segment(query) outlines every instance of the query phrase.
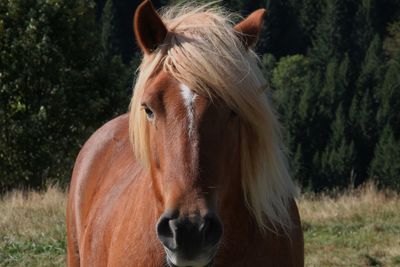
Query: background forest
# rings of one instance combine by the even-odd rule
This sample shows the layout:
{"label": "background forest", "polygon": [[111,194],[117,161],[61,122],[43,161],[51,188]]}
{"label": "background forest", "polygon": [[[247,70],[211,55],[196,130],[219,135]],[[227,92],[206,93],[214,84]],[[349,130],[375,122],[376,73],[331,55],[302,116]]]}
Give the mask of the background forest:
{"label": "background forest", "polygon": [[[220,4],[245,16],[257,8],[264,7],[268,9],[264,30],[256,50],[261,57],[266,76],[269,82],[271,95],[284,128],[284,136],[294,177],[302,187],[315,191],[359,185],[368,180],[373,180],[380,186],[400,190],[400,0],[230,0]],[[0,192],[15,188],[41,188],[54,181],[64,185],[69,181],[74,160],[82,144],[96,128],[112,118],[127,111],[135,71],[141,56],[135,44],[132,28],[134,10],[141,0],[1,0],[0,8]],[[175,1],[154,1],[157,8]]]}

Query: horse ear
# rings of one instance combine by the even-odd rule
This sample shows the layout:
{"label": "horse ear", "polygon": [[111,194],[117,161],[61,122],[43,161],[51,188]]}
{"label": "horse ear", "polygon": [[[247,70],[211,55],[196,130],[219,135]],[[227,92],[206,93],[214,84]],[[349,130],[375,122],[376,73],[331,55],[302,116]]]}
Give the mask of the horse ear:
{"label": "horse ear", "polygon": [[153,5],[150,0],[145,0],[140,4],[136,10],[134,18],[134,30],[137,42],[142,51],[146,54],[149,54],[157,48],[164,40],[166,36],[168,31],[161,18],[156,11]]}
{"label": "horse ear", "polygon": [[246,18],[239,23],[234,26],[234,29],[240,34],[240,38],[243,42],[243,43],[247,49],[248,48],[256,44],[257,41],[262,28],[264,17],[266,13],[266,9],[258,9],[252,13]]}

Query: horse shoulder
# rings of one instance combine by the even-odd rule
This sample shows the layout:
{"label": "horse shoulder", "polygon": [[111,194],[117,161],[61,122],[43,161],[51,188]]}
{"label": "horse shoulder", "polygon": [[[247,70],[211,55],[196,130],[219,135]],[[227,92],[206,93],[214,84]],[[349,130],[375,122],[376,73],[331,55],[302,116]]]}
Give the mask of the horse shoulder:
{"label": "horse shoulder", "polygon": [[128,131],[128,115],[124,114],[106,123],[93,134],[84,145],[79,153],[75,163],[68,195],[67,212],[67,227],[68,249],[68,266],[79,266],[80,242],[88,220],[88,216],[94,202],[96,201],[95,196],[99,192],[106,182],[108,174],[113,171],[109,168],[122,167],[112,163],[123,154],[125,158],[124,164],[126,162],[134,163],[133,152],[129,144]]}
{"label": "horse shoulder", "polygon": [[257,263],[253,266],[276,266],[299,267],[304,267],[304,248],[303,233],[298,208],[295,200],[292,200],[289,210],[293,224],[292,227],[285,232],[279,230],[278,232],[270,231],[265,235],[264,240],[265,245],[261,251],[259,259],[263,259],[262,254],[266,255],[262,263]]}
{"label": "horse shoulder", "polygon": [[290,234],[290,241],[289,239],[291,250],[292,266],[304,267],[304,240],[302,226],[299,212],[297,204],[295,200],[293,200],[292,203],[291,210],[290,210],[293,222],[293,228]]}
{"label": "horse shoulder", "polygon": [[[264,254],[266,251],[267,258],[264,259],[264,263],[268,263],[267,267],[268,266],[276,266],[299,267],[304,267],[304,247],[303,234],[298,208],[295,200],[292,200],[289,208],[289,212],[291,216],[293,225],[286,234],[282,232],[278,233],[271,233],[265,238],[266,246],[264,249]],[[262,264],[255,264],[258,266],[265,266]]]}
{"label": "horse shoulder", "polygon": [[292,220],[293,226],[285,233],[282,232],[277,234],[271,232],[265,240],[268,244],[266,247],[265,251],[268,251],[268,259],[265,259],[265,262],[273,263],[272,266],[304,267],[304,247],[303,234],[298,208],[295,200],[292,200],[289,210]]}

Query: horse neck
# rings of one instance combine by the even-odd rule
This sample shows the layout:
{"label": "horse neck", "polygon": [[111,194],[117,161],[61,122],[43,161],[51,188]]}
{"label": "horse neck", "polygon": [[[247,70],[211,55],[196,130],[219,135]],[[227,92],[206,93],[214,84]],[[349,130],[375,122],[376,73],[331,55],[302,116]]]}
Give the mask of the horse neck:
{"label": "horse neck", "polygon": [[[241,237],[245,239],[253,234],[258,231],[257,225],[253,219],[246,205],[241,181],[240,168],[231,171],[233,172],[229,176],[230,178],[223,187],[225,188],[223,195],[220,202],[220,208],[219,213],[224,225],[225,233],[228,238],[233,237],[237,238]],[[236,234],[241,231],[240,235]],[[243,242],[246,240],[242,240]]]}

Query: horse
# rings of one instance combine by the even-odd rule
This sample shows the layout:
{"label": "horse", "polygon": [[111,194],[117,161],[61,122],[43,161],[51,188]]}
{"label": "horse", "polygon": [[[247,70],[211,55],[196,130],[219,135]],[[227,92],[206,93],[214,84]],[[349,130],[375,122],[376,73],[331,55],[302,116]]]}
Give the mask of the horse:
{"label": "horse", "polygon": [[134,87],[129,112],[110,121],[97,130],[87,141],[79,153],[74,166],[67,202],[67,261],[69,267],[101,266],[170,267],[235,266],[304,266],[303,234],[296,202],[296,188],[289,174],[279,123],[265,91],[266,81],[260,68],[259,59],[253,50],[261,31],[266,10],[258,9],[234,25],[235,15],[211,4],[197,5],[183,4],[170,7],[158,12],[149,0],[144,0],[136,10],[134,17],[134,32],[143,56]]}

